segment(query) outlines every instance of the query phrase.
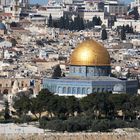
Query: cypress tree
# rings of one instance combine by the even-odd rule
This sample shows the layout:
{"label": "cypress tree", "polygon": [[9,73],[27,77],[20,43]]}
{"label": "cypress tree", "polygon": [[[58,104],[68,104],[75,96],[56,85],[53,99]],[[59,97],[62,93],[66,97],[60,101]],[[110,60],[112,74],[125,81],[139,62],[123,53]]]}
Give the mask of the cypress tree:
{"label": "cypress tree", "polygon": [[138,7],[134,7],[134,12],[133,10],[134,16],[134,20],[138,20],[139,18],[139,16]]}
{"label": "cypress tree", "polygon": [[121,30],[121,35],[120,33],[121,39],[121,40],[125,40],[126,38],[126,34],[124,26],[123,27]]}
{"label": "cypress tree", "polygon": [[52,78],[56,78],[61,77],[62,72],[59,64],[55,66],[53,71]]}
{"label": "cypress tree", "polygon": [[65,20],[65,29],[69,29],[69,19],[68,15],[66,15]]}
{"label": "cypress tree", "polygon": [[107,38],[107,32],[105,28],[104,28],[101,33],[101,38],[102,40],[106,40]]}
{"label": "cypress tree", "polygon": [[48,27],[53,27],[53,22],[51,14],[49,16],[48,23]]}
{"label": "cypress tree", "polygon": [[64,26],[65,23],[64,22],[64,17],[61,17],[59,21],[59,27],[60,29],[64,29],[65,24]]}
{"label": "cypress tree", "polygon": [[10,114],[9,105],[8,101],[5,101],[5,105],[4,116],[5,120],[7,120],[11,118]]}

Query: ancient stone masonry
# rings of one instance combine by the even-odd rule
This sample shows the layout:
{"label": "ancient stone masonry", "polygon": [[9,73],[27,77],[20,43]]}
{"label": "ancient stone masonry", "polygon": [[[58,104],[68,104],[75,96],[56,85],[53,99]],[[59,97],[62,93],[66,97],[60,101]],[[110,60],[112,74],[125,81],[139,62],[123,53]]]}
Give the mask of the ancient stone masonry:
{"label": "ancient stone masonry", "polygon": [[0,140],[9,140],[7,139],[14,140],[24,140],[22,139],[29,140],[140,140],[140,133],[136,132],[137,133],[132,132],[134,133],[130,132],[132,133],[53,133],[37,134],[15,134],[17,135],[9,134],[5,134],[7,135],[1,134],[0,136]]}

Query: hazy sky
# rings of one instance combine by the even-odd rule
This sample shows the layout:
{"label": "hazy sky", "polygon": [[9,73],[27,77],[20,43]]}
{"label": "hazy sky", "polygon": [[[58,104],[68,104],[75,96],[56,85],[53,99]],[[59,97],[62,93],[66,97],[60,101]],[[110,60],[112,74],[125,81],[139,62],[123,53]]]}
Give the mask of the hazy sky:
{"label": "hazy sky", "polygon": [[[30,0],[30,2],[36,4],[36,3],[41,4],[47,4],[47,1],[49,0]],[[120,0],[123,1],[126,3],[130,3],[131,1],[135,1],[133,0]]]}

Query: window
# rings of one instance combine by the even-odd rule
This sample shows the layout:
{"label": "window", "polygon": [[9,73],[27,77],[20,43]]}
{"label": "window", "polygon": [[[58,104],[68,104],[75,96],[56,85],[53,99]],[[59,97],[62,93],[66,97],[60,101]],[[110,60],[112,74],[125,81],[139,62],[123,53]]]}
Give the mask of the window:
{"label": "window", "polygon": [[8,89],[4,89],[3,94],[8,94]]}
{"label": "window", "polygon": [[75,72],[75,67],[73,67],[73,72]]}
{"label": "window", "polygon": [[100,91],[100,88],[97,88],[97,93],[101,92]]}
{"label": "window", "polygon": [[21,82],[21,87],[24,87],[24,81]]}
{"label": "window", "polygon": [[79,73],[83,72],[82,71],[81,66],[79,69]]}
{"label": "window", "polygon": [[61,87],[58,88],[58,93],[61,93]]}
{"label": "window", "polygon": [[63,93],[66,93],[66,87],[63,87]]}
{"label": "window", "polygon": [[72,89],[72,94],[76,94],[76,88],[74,86]]}
{"label": "window", "polygon": [[85,94],[86,92],[85,88],[82,88],[82,94]]}
{"label": "window", "polygon": [[11,83],[11,86],[13,86],[14,82],[13,80]]}
{"label": "window", "polygon": [[68,88],[68,92],[70,95],[71,91],[71,88],[69,86]]}
{"label": "window", "polygon": [[80,94],[81,93],[80,88],[79,86],[77,89],[77,94]]}

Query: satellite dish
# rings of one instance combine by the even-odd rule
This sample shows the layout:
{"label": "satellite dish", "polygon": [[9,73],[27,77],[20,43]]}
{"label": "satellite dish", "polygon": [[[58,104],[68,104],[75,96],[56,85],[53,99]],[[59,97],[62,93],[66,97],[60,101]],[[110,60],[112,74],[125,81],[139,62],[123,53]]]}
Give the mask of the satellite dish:
{"label": "satellite dish", "polygon": [[121,71],[121,67],[120,66],[116,66],[115,69],[118,73],[119,72]]}

